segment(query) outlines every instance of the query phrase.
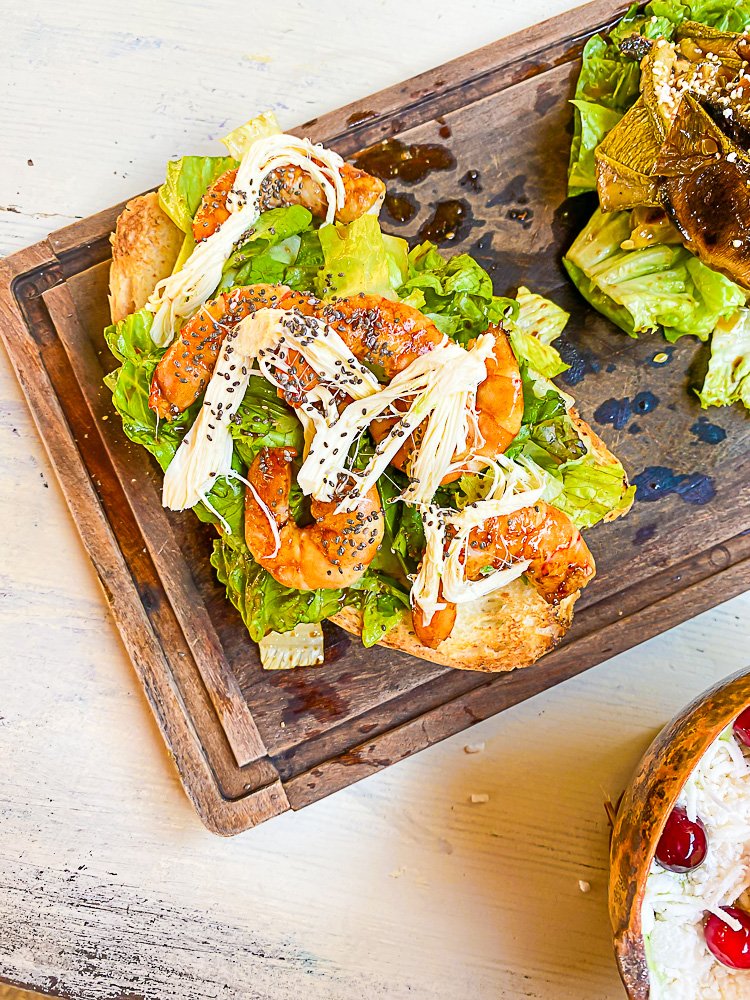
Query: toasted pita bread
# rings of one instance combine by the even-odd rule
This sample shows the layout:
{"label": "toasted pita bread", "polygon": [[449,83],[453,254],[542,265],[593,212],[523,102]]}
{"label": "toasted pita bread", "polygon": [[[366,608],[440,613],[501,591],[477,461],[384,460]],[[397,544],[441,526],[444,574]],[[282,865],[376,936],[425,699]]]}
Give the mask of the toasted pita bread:
{"label": "toasted pita bread", "polygon": [[[382,645],[403,651],[429,661],[460,669],[492,672],[505,671],[528,666],[559,643],[571,623],[574,605],[579,593],[567,598],[556,607],[547,604],[534,588],[522,579],[518,579],[502,590],[494,592],[481,600],[458,606],[456,622],[450,636],[434,650],[422,645],[413,631],[410,612],[406,612],[401,621],[383,638]],[[361,635],[361,613],[354,608],[345,608],[330,619],[353,635]]]}
{"label": "toasted pita bread", "polygon": [[130,200],[117,220],[115,233],[111,235],[112,263],[110,271],[110,310],[114,323],[143,307],[159,280],[171,274],[180,251],[184,235],[160,207],[157,194],[153,192]]}
{"label": "toasted pita bread", "polygon": [[[423,646],[414,633],[409,612],[384,638],[382,644],[432,662],[456,668],[489,672],[506,671],[530,665],[560,642],[571,623],[574,605],[580,593],[576,592],[556,606],[549,605],[523,578],[481,600],[458,606],[455,626],[450,636],[435,650]],[[172,271],[182,243],[182,234],[160,208],[155,193],[130,201],[119,219],[112,238],[113,260],[110,280],[112,317],[116,320],[143,306],[159,280]],[[595,432],[572,410],[571,415],[580,433],[588,439],[601,461],[616,463],[616,459]],[[361,613],[354,608],[345,608],[330,619],[351,634],[361,635]]]}

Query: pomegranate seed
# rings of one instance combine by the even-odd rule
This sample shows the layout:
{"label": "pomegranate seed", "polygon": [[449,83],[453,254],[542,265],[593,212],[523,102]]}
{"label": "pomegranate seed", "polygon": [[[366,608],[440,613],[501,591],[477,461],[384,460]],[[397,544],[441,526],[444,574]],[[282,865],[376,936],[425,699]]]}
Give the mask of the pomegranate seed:
{"label": "pomegranate seed", "polygon": [[683,807],[677,806],[672,810],[662,833],[655,852],[656,861],[664,869],[678,873],[683,873],[699,867],[706,857],[708,843],[705,827],[699,818],[692,822]]}
{"label": "pomegranate seed", "polygon": [[741,930],[735,931],[715,914],[709,914],[704,926],[704,933],[707,946],[713,955],[724,965],[736,969],[750,969],[750,913],[734,907],[722,907],[723,911],[741,923]]}
{"label": "pomegranate seed", "polygon": [[741,743],[750,748],[750,707],[747,707],[736,719],[733,726],[734,735]]}

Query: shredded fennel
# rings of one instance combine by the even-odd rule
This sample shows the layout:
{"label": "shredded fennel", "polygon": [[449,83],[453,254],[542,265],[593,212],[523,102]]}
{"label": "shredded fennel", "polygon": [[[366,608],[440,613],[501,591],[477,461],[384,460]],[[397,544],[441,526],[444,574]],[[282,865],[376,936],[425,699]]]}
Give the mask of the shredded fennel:
{"label": "shredded fennel", "polygon": [[145,307],[155,314],[150,335],[157,345],[166,346],[172,341],[177,323],[192,314],[207,301],[219,283],[223,266],[237,244],[257,220],[260,214],[261,185],[265,178],[276,169],[297,165],[323,188],[327,203],[326,223],[333,222],[336,211],[344,205],[345,193],[341,172],[344,162],[338,154],[312,142],[288,134],[269,132],[273,125],[266,122],[253,133],[250,122],[245,128],[244,150],[233,187],[227,199],[227,207],[231,214],[211,236],[197,244],[181,269],[159,281]]}
{"label": "shredded fennel", "polygon": [[444,609],[446,601],[458,604],[474,601],[491,593],[522,575],[529,566],[529,560],[514,561],[474,581],[466,580],[465,556],[471,530],[484,526],[488,519],[511,514],[540,500],[548,487],[548,476],[539,466],[527,459],[512,460],[501,454],[490,466],[491,486],[485,498],[470,504],[461,511],[454,511],[428,505],[421,509],[427,545],[423,559],[411,589],[412,604],[420,608],[428,625],[435,612]]}

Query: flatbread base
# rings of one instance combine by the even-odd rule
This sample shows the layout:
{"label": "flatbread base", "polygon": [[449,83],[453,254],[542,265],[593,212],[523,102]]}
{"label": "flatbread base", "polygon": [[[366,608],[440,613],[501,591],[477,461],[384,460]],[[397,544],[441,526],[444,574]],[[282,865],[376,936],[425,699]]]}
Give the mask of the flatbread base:
{"label": "flatbread base", "polygon": [[[410,612],[405,613],[402,621],[387,634],[382,644],[434,663],[461,669],[494,672],[528,666],[559,643],[570,625],[577,592],[555,607],[548,605],[532,586],[521,579],[479,601],[459,606],[456,623],[450,637],[435,650],[422,646],[413,631]],[[170,273],[179,253],[183,235],[161,209],[155,193],[131,200],[119,218],[112,239],[113,255],[110,302],[114,321],[142,307],[160,279]],[[346,608],[331,619],[353,635],[361,636],[361,615],[356,609]],[[579,430],[587,434],[603,461],[616,461],[605,445],[585,423],[573,412]]]}
{"label": "flatbread base", "polygon": [[110,309],[113,322],[117,322],[143,307],[159,281],[171,273],[177,260],[185,236],[160,207],[157,194],[153,192],[131,199],[117,220],[115,233],[111,235],[112,263],[110,270]]}
{"label": "flatbread base", "polygon": [[[423,646],[417,638],[412,627],[411,614],[406,612],[401,621],[386,635],[381,644],[386,647],[403,651],[431,662],[460,669],[491,672],[507,671],[528,666],[559,643],[571,623],[574,604],[579,594],[571,595],[555,607],[547,604],[534,588],[519,578],[506,587],[480,600],[458,606],[456,622],[451,635],[434,650]],[[361,613],[355,608],[345,608],[332,617],[332,621],[354,635],[361,636]]]}

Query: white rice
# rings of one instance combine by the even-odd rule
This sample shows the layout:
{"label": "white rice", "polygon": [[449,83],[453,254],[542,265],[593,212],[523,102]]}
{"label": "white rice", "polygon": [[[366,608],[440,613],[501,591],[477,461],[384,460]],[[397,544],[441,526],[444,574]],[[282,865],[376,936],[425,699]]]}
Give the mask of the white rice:
{"label": "white rice", "polygon": [[750,997],[750,971],[729,969],[718,962],[709,951],[704,939],[703,922],[706,911],[718,912],[720,907],[734,904],[750,885],[750,762],[746,760],[730,726],[708,749],[688,781],[678,801],[687,811],[690,818],[700,817],[708,834],[708,852],[704,863],[693,872],[678,874],[666,871],[654,862],[648,877],[642,912],[642,923],[651,983],[651,1000],[746,1000]]}

